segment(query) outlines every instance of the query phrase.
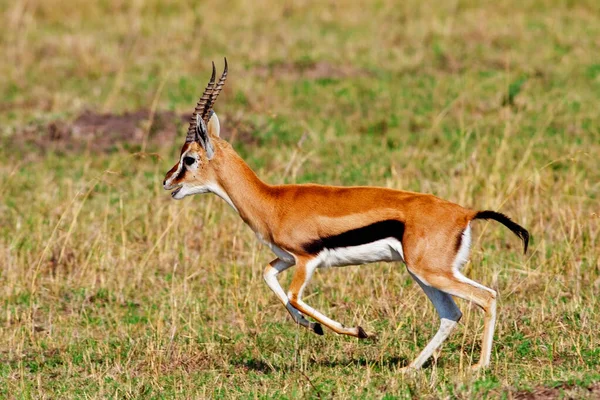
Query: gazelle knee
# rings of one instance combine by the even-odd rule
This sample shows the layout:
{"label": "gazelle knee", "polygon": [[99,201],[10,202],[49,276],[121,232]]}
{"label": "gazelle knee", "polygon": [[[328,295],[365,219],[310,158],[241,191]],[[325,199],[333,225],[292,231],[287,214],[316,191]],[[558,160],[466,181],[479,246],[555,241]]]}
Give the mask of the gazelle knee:
{"label": "gazelle knee", "polygon": [[288,298],[290,303],[293,307],[298,308],[299,304],[299,298],[298,294],[290,292],[288,292]]}
{"label": "gazelle knee", "polygon": [[267,283],[269,280],[269,279],[276,275],[277,275],[277,270],[269,265],[269,266],[266,267],[263,272],[263,278]]}
{"label": "gazelle knee", "polygon": [[458,321],[445,318],[441,318],[440,323],[439,332],[441,332],[446,336],[450,334],[454,329],[458,323]]}
{"label": "gazelle knee", "polygon": [[495,314],[496,310],[497,298],[497,292],[491,289],[489,289],[489,297],[487,303],[485,308],[484,306],[484,311],[487,313],[491,313]]}
{"label": "gazelle knee", "polygon": [[456,323],[458,323],[461,319],[463,315],[461,311],[458,309],[456,309],[456,310],[452,315],[448,316],[448,318]]}

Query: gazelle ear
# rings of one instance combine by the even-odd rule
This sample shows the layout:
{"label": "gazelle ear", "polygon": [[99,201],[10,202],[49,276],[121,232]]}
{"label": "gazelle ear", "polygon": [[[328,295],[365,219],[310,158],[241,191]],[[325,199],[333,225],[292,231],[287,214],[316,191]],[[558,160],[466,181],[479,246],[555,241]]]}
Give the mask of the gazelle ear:
{"label": "gazelle ear", "polygon": [[213,158],[214,154],[214,148],[210,139],[210,135],[208,134],[208,130],[206,125],[203,119],[202,119],[198,113],[197,117],[196,128],[196,140],[206,152],[207,156],[209,160]]}
{"label": "gazelle ear", "polygon": [[216,137],[220,137],[220,125],[219,120],[216,113],[212,110],[210,111],[211,115],[207,125],[207,129],[209,134]]}

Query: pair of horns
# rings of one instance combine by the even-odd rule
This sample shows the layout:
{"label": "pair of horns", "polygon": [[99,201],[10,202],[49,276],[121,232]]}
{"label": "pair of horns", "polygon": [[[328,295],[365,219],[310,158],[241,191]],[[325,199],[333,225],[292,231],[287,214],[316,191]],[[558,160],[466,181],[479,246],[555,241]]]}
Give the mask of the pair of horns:
{"label": "pair of horns", "polygon": [[212,64],[212,75],[202,95],[197,103],[190,120],[189,126],[186,138],[186,143],[197,141],[198,126],[200,118],[207,124],[212,114],[211,110],[217,98],[223,87],[227,77],[228,69],[227,59],[224,57],[224,70],[218,82],[215,82],[216,74],[216,70],[214,62]]}

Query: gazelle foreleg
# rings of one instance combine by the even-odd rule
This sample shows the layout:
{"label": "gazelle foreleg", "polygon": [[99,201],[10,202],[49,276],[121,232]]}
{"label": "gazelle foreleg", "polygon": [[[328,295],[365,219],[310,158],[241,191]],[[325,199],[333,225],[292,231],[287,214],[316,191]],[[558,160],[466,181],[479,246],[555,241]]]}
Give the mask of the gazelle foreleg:
{"label": "gazelle foreleg", "polygon": [[423,290],[429,299],[433,304],[440,317],[440,326],[437,332],[427,345],[421,352],[416,359],[411,362],[407,369],[419,369],[426,362],[448,337],[457,325],[462,316],[461,312],[454,301],[452,296],[437,289],[423,283],[419,278],[409,271],[410,274]]}
{"label": "gazelle foreleg", "polygon": [[288,297],[293,307],[294,307],[304,314],[311,317],[332,330],[337,333],[361,338],[367,338],[374,335],[366,333],[363,328],[359,326],[352,328],[348,328],[340,323],[329,318],[320,312],[309,306],[301,300],[302,294],[304,289],[310,280],[315,270],[318,266],[319,260],[314,258],[308,259],[297,258],[297,267],[288,293]]}
{"label": "gazelle foreleg", "polygon": [[294,265],[294,262],[290,261],[285,261],[278,258],[274,260],[265,268],[263,276],[265,281],[269,287],[277,296],[286,308],[295,322],[300,325],[310,329],[317,334],[323,335],[322,327],[317,323],[310,322],[295,308],[291,305],[289,300],[283,289],[277,279],[277,275],[281,272],[286,270]]}

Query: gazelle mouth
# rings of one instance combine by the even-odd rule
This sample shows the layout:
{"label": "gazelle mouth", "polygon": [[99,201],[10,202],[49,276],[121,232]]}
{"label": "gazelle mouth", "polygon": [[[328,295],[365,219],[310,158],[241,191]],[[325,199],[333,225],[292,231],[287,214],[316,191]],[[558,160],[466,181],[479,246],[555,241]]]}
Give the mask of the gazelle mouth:
{"label": "gazelle mouth", "polygon": [[178,186],[176,189],[171,192],[171,196],[174,197],[176,196],[179,191],[184,187],[182,186]]}

